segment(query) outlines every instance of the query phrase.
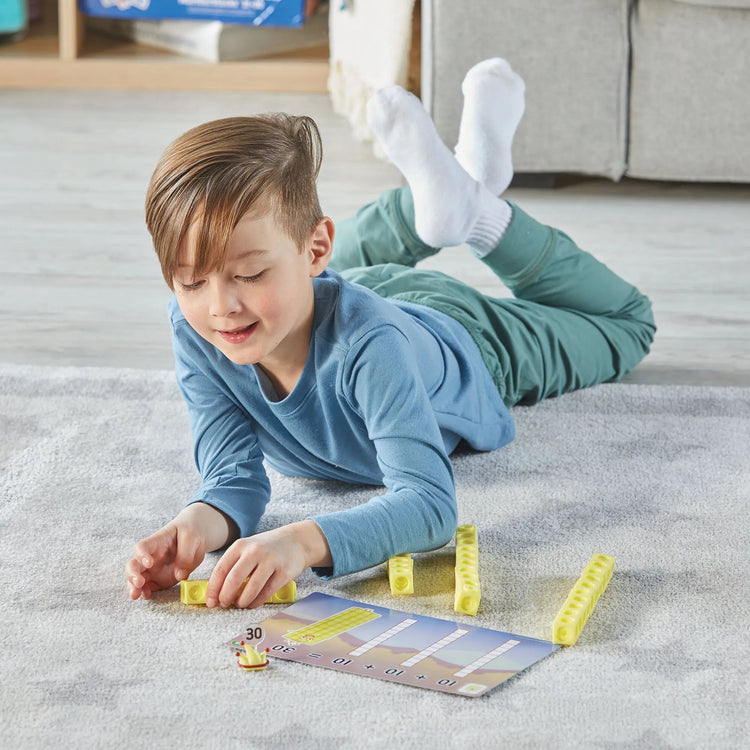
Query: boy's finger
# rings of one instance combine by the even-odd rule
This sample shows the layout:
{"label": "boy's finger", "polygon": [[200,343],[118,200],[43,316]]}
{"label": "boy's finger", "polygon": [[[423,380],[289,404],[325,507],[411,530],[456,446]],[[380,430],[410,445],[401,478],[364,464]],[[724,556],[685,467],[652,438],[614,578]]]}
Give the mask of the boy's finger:
{"label": "boy's finger", "polygon": [[[251,583],[257,564],[253,557],[241,554],[239,549],[230,548],[218,563],[214,573],[218,577],[224,577],[216,594],[216,600],[221,606],[226,608],[234,604],[240,591]],[[208,590],[207,592],[207,604],[208,602]],[[249,577],[250,581],[246,582]]]}
{"label": "boy's finger", "polygon": [[178,540],[174,566],[175,577],[178,581],[187,579],[190,574],[200,562],[200,539],[193,534],[178,534]]}
{"label": "boy's finger", "polygon": [[133,555],[133,560],[146,569],[150,569],[154,563],[154,558],[146,549],[144,543],[147,540],[143,540],[134,545],[132,553]]}
{"label": "boy's finger", "polygon": [[135,558],[130,558],[126,564],[126,578],[130,578],[135,575],[140,574],[142,567],[141,563]]}
{"label": "boy's finger", "polygon": [[248,586],[254,587],[253,578],[255,574],[255,569],[248,570],[247,565],[240,564],[236,564],[228,574],[225,579],[218,596],[219,604],[223,607],[228,607],[235,603],[239,596],[244,593]]}
{"label": "boy's finger", "polygon": [[283,576],[276,573],[266,579],[266,581],[255,590],[254,597],[251,591],[246,586],[237,601],[237,606],[244,608],[254,608],[260,606],[269,600],[273,595],[277,591],[286,583]]}
{"label": "boy's finger", "polygon": [[235,548],[230,547],[222,556],[216,565],[209,579],[206,592],[206,606],[210,608],[216,606],[219,601],[219,597],[220,593],[223,589],[226,577],[233,568],[239,558],[239,554]]}
{"label": "boy's finger", "polygon": [[236,598],[236,606],[245,608],[249,606],[258,599],[263,590],[272,586],[275,573],[273,566],[269,565],[267,561],[261,561],[248,575],[248,580],[243,589]]}
{"label": "boy's finger", "polygon": [[128,579],[128,586],[131,599],[136,600],[144,596],[144,590],[148,584],[144,578],[140,583],[135,583]]}
{"label": "boy's finger", "polygon": [[237,592],[234,601],[234,605],[239,608],[246,608],[249,602],[255,598],[255,593],[262,584],[262,582],[258,582],[259,573],[257,569],[256,569]]}
{"label": "boy's finger", "polygon": [[134,587],[140,589],[145,585],[146,580],[144,576],[139,573],[134,573],[127,576],[128,583]]}
{"label": "boy's finger", "polygon": [[216,567],[212,573],[209,579],[206,590],[206,605],[208,608],[212,608],[216,606],[218,602],[218,597],[224,582],[224,574]]}

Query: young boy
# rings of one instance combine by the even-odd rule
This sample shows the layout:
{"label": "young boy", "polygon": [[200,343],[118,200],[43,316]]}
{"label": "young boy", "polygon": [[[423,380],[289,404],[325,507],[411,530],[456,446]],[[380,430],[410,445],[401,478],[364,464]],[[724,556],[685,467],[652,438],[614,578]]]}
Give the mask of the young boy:
{"label": "young boy", "polygon": [[[512,178],[511,142],[524,108],[524,84],[505,61],[496,59],[477,64],[464,79],[464,109],[455,156],[444,146],[417,98],[396,87],[378,92],[368,105],[369,123],[388,155],[405,176],[410,188],[390,191],[337,228],[320,210],[315,185],[320,162],[320,135],[310,119],[279,115],[219,120],[190,130],[166,149],[151,179],[146,202],[147,223],[168,284],[176,293],[169,306],[178,382],[187,403],[202,485],[190,504],[162,529],[136,544],[125,572],[133,600],[187,578],[208,552],[228,546],[209,579],[207,605],[255,607],[309,566],[324,579],[372,566],[397,553],[426,551],[448,543],[458,519],[450,455],[460,440],[479,450],[494,450],[514,438],[510,407],[623,376],[647,353],[655,329],[648,300],[556,230],[543,226],[500,197]],[[306,519],[262,533],[255,533],[271,491],[262,461],[285,474],[386,486],[384,493],[359,506]],[[440,248],[465,243],[514,291],[515,299],[494,300],[441,273],[415,270],[414,265]]]}

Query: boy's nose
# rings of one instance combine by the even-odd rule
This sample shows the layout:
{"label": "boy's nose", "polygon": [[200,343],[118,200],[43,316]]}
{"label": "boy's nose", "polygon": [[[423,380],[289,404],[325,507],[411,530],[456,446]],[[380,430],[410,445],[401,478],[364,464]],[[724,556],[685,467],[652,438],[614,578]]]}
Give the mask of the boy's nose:
{"label": "boy's nose", "polygon": [[209,313],[215,317],[226,317],[240,310],[240,305],[239,300],[231,285],[223,284],[215,284],[211,290],[211,294],[209,304]]}

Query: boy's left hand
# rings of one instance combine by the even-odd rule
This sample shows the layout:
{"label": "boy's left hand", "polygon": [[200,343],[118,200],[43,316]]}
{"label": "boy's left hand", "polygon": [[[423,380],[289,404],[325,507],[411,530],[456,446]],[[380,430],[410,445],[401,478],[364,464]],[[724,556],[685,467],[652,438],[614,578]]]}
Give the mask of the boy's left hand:
{"label": "boy's left hand", "polygon": [[325,566],[331,564],[329,548],[324,535],[315,522],[309,520],[285,526],[235,541],[219,560],[209,580],[206,595],[206,606],[211,607],[228,607],[233,605],[244,608],[255,608],[268,601],[275,592],[297,577],[309,566]]}

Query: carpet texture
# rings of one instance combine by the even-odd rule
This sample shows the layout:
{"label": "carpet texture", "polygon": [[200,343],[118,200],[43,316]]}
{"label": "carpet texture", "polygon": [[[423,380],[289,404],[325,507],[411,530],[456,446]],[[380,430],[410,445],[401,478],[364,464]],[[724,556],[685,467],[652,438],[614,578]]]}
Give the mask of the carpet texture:
{"label": "carpet texture", "polygon": [[[325,583],[306,573],[298,581],[300,595],[320,591],[377,605],[548,639],[553,618],[592,552],[616,556],[615,575],[576,645],[562,649],[484,697],[463,698],[277,660],[261,674],[243,674],[223,642],[279,609],[213,611],[181,605],[176,588],[148,602],[128,600],[122,571],[133,543],[172,517],[195,487],[186,415],[171,372],[0,366],[0,571],[3,599],[0,745],[9,748],[461,748],[740,748],[750,737],[749,614],[750,389],[606,385],[514,411],[518,439],[507,448],[488,454],[464,453],[455,457],[460,522],[478,524],[483,598],[477,618],[452,617],[452,547],[415,557],[415,597],[392,599],[383,567]],[[328,482],[290,479],[271,473],[274,495],[265,524],[271,526],[367,500],[372,490]],[[217,558],[211,555],[194,577],[207,577]]]}

